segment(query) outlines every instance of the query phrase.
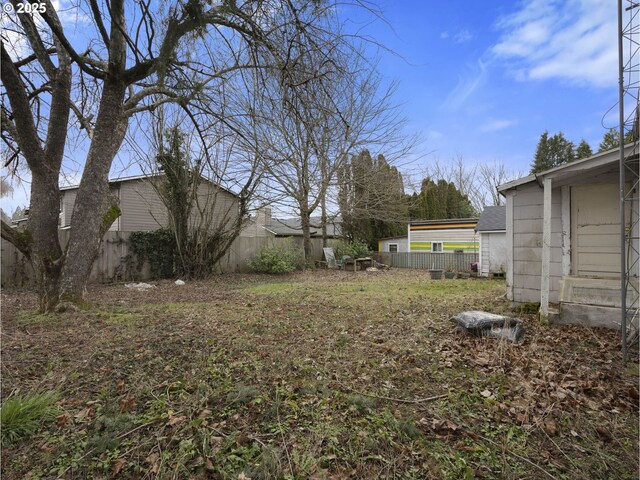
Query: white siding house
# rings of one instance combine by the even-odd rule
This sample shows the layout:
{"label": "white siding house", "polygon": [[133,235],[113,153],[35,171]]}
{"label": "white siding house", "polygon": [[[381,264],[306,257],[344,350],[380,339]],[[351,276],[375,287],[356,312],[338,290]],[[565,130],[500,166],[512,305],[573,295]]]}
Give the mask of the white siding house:
{"label": "white siding house", "polygon": [[[619,176],[619,149],[602,153],[511,182],[497,188],[506,198],[506,247],[507,297],[515,303],[539,302],[541,314],[556,322],[619,328],[621,299],[620,284],[620,251],[621,235],[618,180]],[[638,259],[632,255],[628,260],[632,264]],[[637,273],[631,281],[637,285],[638,279]],[[638,213],[637,196],[634,211]]]}
{"label": "white siding house", "polygon": [[480,276],[488,276],[496,274],[504,274],[506,271],[506,206],[490,206],[485,208],[481,216],[475,229],[479,236],[480,253],[479,258],[479,272]]}
{"label": "white siding house", "polygon": [[378,244],[378,252],[393,253],[403,253],[408,252],[408,240],[407,236],[401,236],[397,237],[388,237],[379,239]]}

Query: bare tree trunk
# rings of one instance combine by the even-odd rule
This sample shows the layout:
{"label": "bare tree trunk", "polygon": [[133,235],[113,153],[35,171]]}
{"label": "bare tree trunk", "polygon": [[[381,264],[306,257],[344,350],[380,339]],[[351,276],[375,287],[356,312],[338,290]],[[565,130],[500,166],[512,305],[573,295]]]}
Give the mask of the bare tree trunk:
{"label": "bare tree trunk", "polygon": [[29,236],[32,245],[30,257],[36,276],[36,281],[39,294],[39,311],[44,312],[48,311],[58,302],[58,292],[61,268],[62,252],[59,241],[58,234],[60,195],[57,178],[47,174],[39,175],[34,172],[32,176],[31,193],[31,206],[27,227],[23,234]]}
{"label": "bare tree trunk", "polygon": [[312,258],[313,248],[311,240],[311,235],[310,231],[311,227],[310,222],[310,211],[306,208],[301,208],[300,211],[301,221],[301,225],[303,236],[304,259],[306,265],[310,262]]}
{"label": "bare tree trunk", "polygon": [[126,132],[127,121],[122,118],[122,107],[125,91],[124,83],[105,83],[104,90],[97,119],[94,137],[90,148],[77,196],[71,222],[73,226],[67,249],[67,257],[63,267],[60,289],[60,301],[75,303],[81,302],[91,270],[103,236],[119,214],[118,207],[110,197],[108,175],[113,159],[120,147]]}
{"label": "bare tree trunk", "polygon": [[321,220],[322,238],[322,242],[323,248],[328,246],[327,225],[326,199],[326,192],[321,199]]}

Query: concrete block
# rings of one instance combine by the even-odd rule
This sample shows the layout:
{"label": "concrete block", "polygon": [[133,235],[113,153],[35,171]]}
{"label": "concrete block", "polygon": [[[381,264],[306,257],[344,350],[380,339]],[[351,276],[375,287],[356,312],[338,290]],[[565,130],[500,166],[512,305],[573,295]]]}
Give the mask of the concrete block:
{"label": "concrete block", "polygon": [[553,323],[560,324],[573,324],[588,327],[600,327],[614,329],[620,329],[620,309],[612,307],[597,306],[568,303],[562,303],[560,307],[560,315],[552,319]]}

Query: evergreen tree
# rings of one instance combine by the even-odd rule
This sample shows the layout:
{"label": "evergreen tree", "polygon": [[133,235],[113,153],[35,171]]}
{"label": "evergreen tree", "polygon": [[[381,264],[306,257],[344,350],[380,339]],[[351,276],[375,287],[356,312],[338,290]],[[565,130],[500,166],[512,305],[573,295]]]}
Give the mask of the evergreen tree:
{"label": "evergreen tree", "polygon": [[593,155],[593,152],[589,144],[588,144],[583,138],[576,149],[575,154],[576,159],[580,159],[587,158]]}
{"label": "evergreen tree", "polygon": [[436,219],[459,218],[469,218],[477,215],[477,213],[473,208],[467,196],[462,194],[453,183],[449,183],[442,179],[435,182],[429,178],[425,178],[422,182],[420,194],[415,193],[407,198],[409,205],[409,214],[412,219],[429,220]]}
{"label": "evergreen tree", "polygon": [[565,138],[562,131],[550,137],[547,130],[541,136],[537,146],[536,152],[534,156],[534,160],[531,165],[531,173],[536,173],[550,169],[571,161],[575,160],[574,144]]}
{"label": "evergreen tree", "polygon": [[[604,152],[610,150],[619,148],[619,139],[620,137],[618,129],[612,128],[607,131],[604,136],[603,139],[599,145],[598,153]],[[625,135],[625,143],[629,143],[633,141],[633,133],[630,129]]]}
{"label": "evergreen tree", "polygon": [[338,200],[342,221],[343,234],[350,240],[358,240],[366,242],[371,248],[375,249],[379,238],[401,234],[405,232],[408,218],[407,206],[405,200],[403,180],[396,167],[390,166],[383,155],[379,155],[373,160],[369,151],[365,150],[353,157],[338,173]]}

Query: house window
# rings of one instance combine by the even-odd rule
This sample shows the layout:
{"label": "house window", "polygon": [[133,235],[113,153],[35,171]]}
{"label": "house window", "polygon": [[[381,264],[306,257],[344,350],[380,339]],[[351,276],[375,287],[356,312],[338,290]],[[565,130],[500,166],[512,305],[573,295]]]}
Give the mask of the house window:
{"label": "house window", "polygon": [[441,242],[432,242],[432,252],[442,252],[443,250],[443,243]]}
{"label": "house window", "polygon": [[393,243],[389,244],[389,252],[392,253],[397,253],[398,251],[398,244],[396,243]]}

